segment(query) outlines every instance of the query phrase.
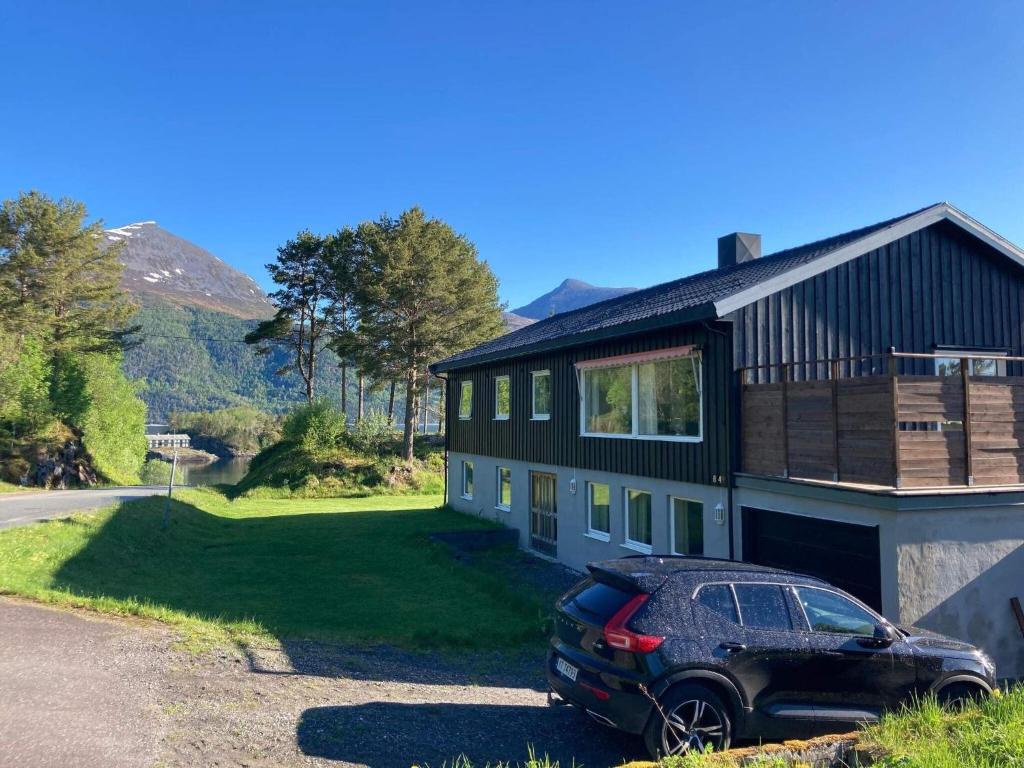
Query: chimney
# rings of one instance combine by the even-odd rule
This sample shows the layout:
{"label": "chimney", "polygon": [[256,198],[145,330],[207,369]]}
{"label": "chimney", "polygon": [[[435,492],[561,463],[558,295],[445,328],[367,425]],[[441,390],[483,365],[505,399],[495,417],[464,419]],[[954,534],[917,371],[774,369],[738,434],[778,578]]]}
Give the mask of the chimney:
{"label": "chimney", "polygon": [[726,267],[754,260],[761,256],[761,236],[757,234],[735,232],[718,239],[718,262],[719,268]]}

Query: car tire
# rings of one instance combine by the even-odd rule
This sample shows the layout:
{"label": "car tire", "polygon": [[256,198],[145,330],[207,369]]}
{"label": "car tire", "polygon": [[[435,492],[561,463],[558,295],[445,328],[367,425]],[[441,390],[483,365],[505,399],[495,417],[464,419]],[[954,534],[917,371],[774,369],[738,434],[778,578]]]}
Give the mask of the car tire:
{"label": "car tire", "polygon": [[940,705],[945,709],[958,710],[981,699],[985,694],[984,690],[979,686],[968,683],[952,683],[939,691],[937,698]]}
{"label": "car tire", "polygon": [[728,708],[717,694],[702,685],[684,683],[671,688],[659,699],[643,734],[645,745],[654,759],[691,752],[722,751],[728,748],[731,740],[732,726]]}

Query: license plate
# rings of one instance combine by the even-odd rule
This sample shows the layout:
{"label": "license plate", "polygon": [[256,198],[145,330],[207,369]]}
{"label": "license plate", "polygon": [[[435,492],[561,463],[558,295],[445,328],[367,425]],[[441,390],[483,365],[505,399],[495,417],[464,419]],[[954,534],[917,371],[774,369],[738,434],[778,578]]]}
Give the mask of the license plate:
{"label": "license plate", "polygon": [[579,669],[561,658],[556,659],[556,668],[558,672],[568,679],[574,682],[576,681]]}

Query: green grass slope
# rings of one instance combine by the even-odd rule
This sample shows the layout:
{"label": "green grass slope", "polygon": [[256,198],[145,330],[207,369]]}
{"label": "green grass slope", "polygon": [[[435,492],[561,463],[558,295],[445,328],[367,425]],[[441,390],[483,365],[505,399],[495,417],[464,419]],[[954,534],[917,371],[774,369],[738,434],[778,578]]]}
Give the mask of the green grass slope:
{"label": "green grass slope", "polygon": [[507,648],[543,642],[547,601],[488,569],[462,564],[428,538],[431,532],[488,528],[488,523],[438,507],[438,496],[375,497],[339,500],[240,500],[232,502],[214,491],[182,491],[173,505],[169,530],[160,530],[164,501],[159,498],[131,501],[109,511],[0,532],[0,592],[60,604],[155,618],[178,626],[192,645],[258,639],[320,639],[360,645],[383,643],[406,648]]}

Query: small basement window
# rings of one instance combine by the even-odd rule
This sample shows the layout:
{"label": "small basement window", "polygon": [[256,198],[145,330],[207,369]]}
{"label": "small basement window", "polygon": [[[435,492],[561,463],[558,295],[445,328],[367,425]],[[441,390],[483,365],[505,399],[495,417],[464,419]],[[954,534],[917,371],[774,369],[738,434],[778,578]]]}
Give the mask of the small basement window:
{"label": "small basement window", "polygon": [[704,506],[701,502],[672,496],[670,500],[671,510],[672,554],[700,556],[704,554],[703,528],[704,516]]}
{"label": "small basement window", "polygon": [[588,528],[587,535],[606,542],[610,540],[610,488],[608,484],[587,482],[587,514]]}
{"label": "small basement window", "polygon": [[508,420],[510,415],[510,377],[506,375],[495,377],[495,420]]}
{"label": "small basement window", "polygon": [[536,420],[550,420],[551,408],[551,379],[549,370],[532,371],[531,377],[532,391],[531,397],[532,407],[531,419]]}
{"label": "small basement window", "polygon": [[497,491],[496,496],[497,500],[496,507],[504,511],[510,511],[512,490],[511,479],[511,469],[506,467],[497,467]]}
{"label": "small basement window", "polygon": [[624,546],[649,555],[652,550],[652,493],[628,488],[625,491],[625,527],[626,533]]}
{"label": "small basement window", "polygon": [[463,380],[460,385],[459,420],[469,420],[472,415],[473,382],[468,380]]}
{"label": "small basement window", "polygon": [[473,463],[469,461],[462,461],[462,497],[468,500],[472,500],[473,496]]}

